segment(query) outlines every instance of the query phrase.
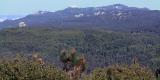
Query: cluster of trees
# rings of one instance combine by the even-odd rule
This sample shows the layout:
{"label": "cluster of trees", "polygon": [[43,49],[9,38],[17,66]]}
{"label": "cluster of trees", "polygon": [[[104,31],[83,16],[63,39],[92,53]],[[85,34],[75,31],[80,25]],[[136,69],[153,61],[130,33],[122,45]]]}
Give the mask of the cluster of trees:
{"label": "cluster of trees", "polygon": [[[35,55],[32,57],[26,57],[19,55],[13,58],[9,58],[1,59],[0,62],[0,79],[3,80],[156,80],[156,79],[153,72],[149,69],[145,67],[143,67],[139,64],[136,62],[130,65],[113,65],[103,68],[96,68],[92,73],[88,73],[88,76],[87,73],[82,73],[82,76],[74,79],[75,78],[71,78],[69,74],[68,74],[70,70],[66,72],[64,69],[64,71],[61,69],[49,64],[45,63],[43,64],[36,60],[35,60],[36,58],[39,59],[39,58],[35,57]],[[73,77],[77,76],[78,75],[73,75]]]}
{"label": "cluster of trees", "polygon": [[96,69],[89,75],[84,78],[84,80],[156,80],[156,79],[154,75],[151,70],[148,69],[144,67],[142,67],[138,64],[132,64],[131,66],[125,65],[121,66],[123,65],[116,65],[110,66],[106,68],[100,68]]}
{"label": "cluster of trees", "polygon": [[73,29],[66,28],[68,29],[62,28],[28,28],[24,30],[20,30],[17,28],[14,28],[10,29],[4,29],[0,31],[0,55],[10,55],[12,54],[21,52],[27,54],[27,55],[33,53],[33,52],[37,52],[44,56],[44,58],[48,61],[53,63],[57,66],[61,66],[60,61],[57,56],[59,55],[60,51],[64,48],[69,48],[73,47],[77,49],[77,51],[82,52],[79,54],[83,54],[86,58],[88,62],[87,67],[88,65],[87,72],[89,72],[92,70],[97,67],[102,67],[118,63],[121,64],[131,64],[132,59],[136,57],[138,58],[140,63],[153,69],[157,69],[160,65],[160,36],[155,34],[145,33],[140,33],[136,32],[132,33],[126,32],[119,32],[111,31],[99,28],[93,29]]}
{"label": "cluster of trees", "polygon": [[76,50],[77,49],[73,48],[70,50],[63,49],[60,56],[60,59],[64,66],[63,69],[68,75],[69,77],[70,75],[70,80],[79,80],[77,79],[81,78],[82,73],[85,71],[86,67],[86,58],[85,60],[84,56],[81,55],[81,56],[78,55]]}
{"label": "cluster of trees", "polygon": [[14,58],[9,58],[1,59],[0,62],[0,80],[69,80],[68,76],[61,70],[52,65],[48,64],[42,64],[38,62],[31,58],[26,57],[19,55]]}

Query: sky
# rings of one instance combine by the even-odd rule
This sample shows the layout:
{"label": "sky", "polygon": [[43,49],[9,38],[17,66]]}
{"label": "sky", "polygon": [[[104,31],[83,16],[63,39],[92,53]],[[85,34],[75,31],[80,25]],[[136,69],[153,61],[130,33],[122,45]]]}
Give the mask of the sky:
{"label": "sky", "polygon": [[38,11],[54,11],[61,10],[65,8],[73,6],[71,7],[90,7],[105,6],[115,4],[122,4],[133,7],[146,8],[148,8],[154,10],[160,10],[160,0],[0,0],[0,15],[25,15],[37,12]]}

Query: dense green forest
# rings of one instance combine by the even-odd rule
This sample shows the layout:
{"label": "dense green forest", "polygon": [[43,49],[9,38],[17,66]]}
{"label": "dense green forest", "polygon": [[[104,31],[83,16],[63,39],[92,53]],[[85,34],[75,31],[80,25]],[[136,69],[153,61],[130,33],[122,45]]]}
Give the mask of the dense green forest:
{"label": "dense green forest", "polygon": [[59,52],[64,48],[72,48],[72,47],[76,48],[78,52],[80,52],[85,55],[85,56],[87,60],[87,64],[88,68],[86,72],[90,72],[92,70],[97,67],[102,67],[114,64],[131,64],[131,62],[135,57],[139,60],[140,64],[144,65],[152,69],[153,70],[157,68],[160,64],[160,36],[156,34],[146,33],[141,33],[131,32],[133,33],[125,32],[120,32],[112,31],[105,29],[100,29],[96,28],[90,29],[77,29],[71,28],[73,29],[66,28],[68,29],[62,28],[11,28],[9,29],[4,29],[0,31],[0,55],[13,55],[19,53],[23,53],[26,55],[30,55],[33,53],[37,53],[42,55],[45,60],[54,64],[57,66],[60,66],[60,62],[58,58]]}
{"label": "dense green forest", "polygon": [[[2,29],[0,32],[0,50],[1,60],[0,71],[1,79],[10,80],[29,80],[33,79],[44,80],[44,79],[51,80],[67,80],[69,79],[66,73],[62,69],[62,64],[59,59],[61,50],[65,48],[66,49],[75,48],[79,55],[84,55],[86,62],[86,67],[85,71],[80,79],[89,80],[129,80],[155,80],[154,72],[160,65],[160,36],[154,33],[140,32],[124,32],[112,31],[107,29],[99,28],[86,29],[76,28],[10,28],[8,29]],[[47,64],[43,65],[36,63],[32,59],[28,59],[27,56],[30,56],[35,53],[41,55]],[[22,57],[14,58],[16,54],[22,54],[27,58]],[[134,63],[132,62],[135,57],[138,61],[138,63]],[[22,71],[16,71],[20,69]],[[84,74],[88,74],[85,77]],[[11,58],[6,58],[9,56]]]}

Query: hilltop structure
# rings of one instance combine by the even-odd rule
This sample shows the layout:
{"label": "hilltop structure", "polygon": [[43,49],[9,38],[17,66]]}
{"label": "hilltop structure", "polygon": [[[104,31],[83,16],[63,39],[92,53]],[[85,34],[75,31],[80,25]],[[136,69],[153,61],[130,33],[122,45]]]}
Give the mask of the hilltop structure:
{"label": "hilltop structure", "polygon": [[19,24],[19,28],[21,28],[26,27],[26,23],[24,22],[20,22]]}

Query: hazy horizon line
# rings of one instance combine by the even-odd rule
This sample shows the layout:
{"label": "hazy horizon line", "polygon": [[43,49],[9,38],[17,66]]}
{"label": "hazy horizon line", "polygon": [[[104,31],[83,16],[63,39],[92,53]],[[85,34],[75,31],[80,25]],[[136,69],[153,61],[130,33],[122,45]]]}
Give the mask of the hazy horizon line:
{"label": "hazy horizon line", "polygon": [[126,4],[117,3],[115,4],[106,5],[96,6],[89,6],[85,7],[75,6],[69,6],[62,9],[52,10],[38,10],[31,12],[29,12],[25,14],[20,14],[22,13],[18,14],[0,14],[0,18],[4,16],[24,16],[32,14],[36,14],[37,12],[41,11],[54,12],[62,10],[69,8],[87,8],[94,7],[92,8],[96,7],[94,8],[98,7],[102,7],[114,5],[119,4],[124,5],[130,7],[140,8],[144,8],[145,10],[145,8],[151,10],[160,10],[160,9],[153,9],[146,7],[139,7],[126,5]]}

